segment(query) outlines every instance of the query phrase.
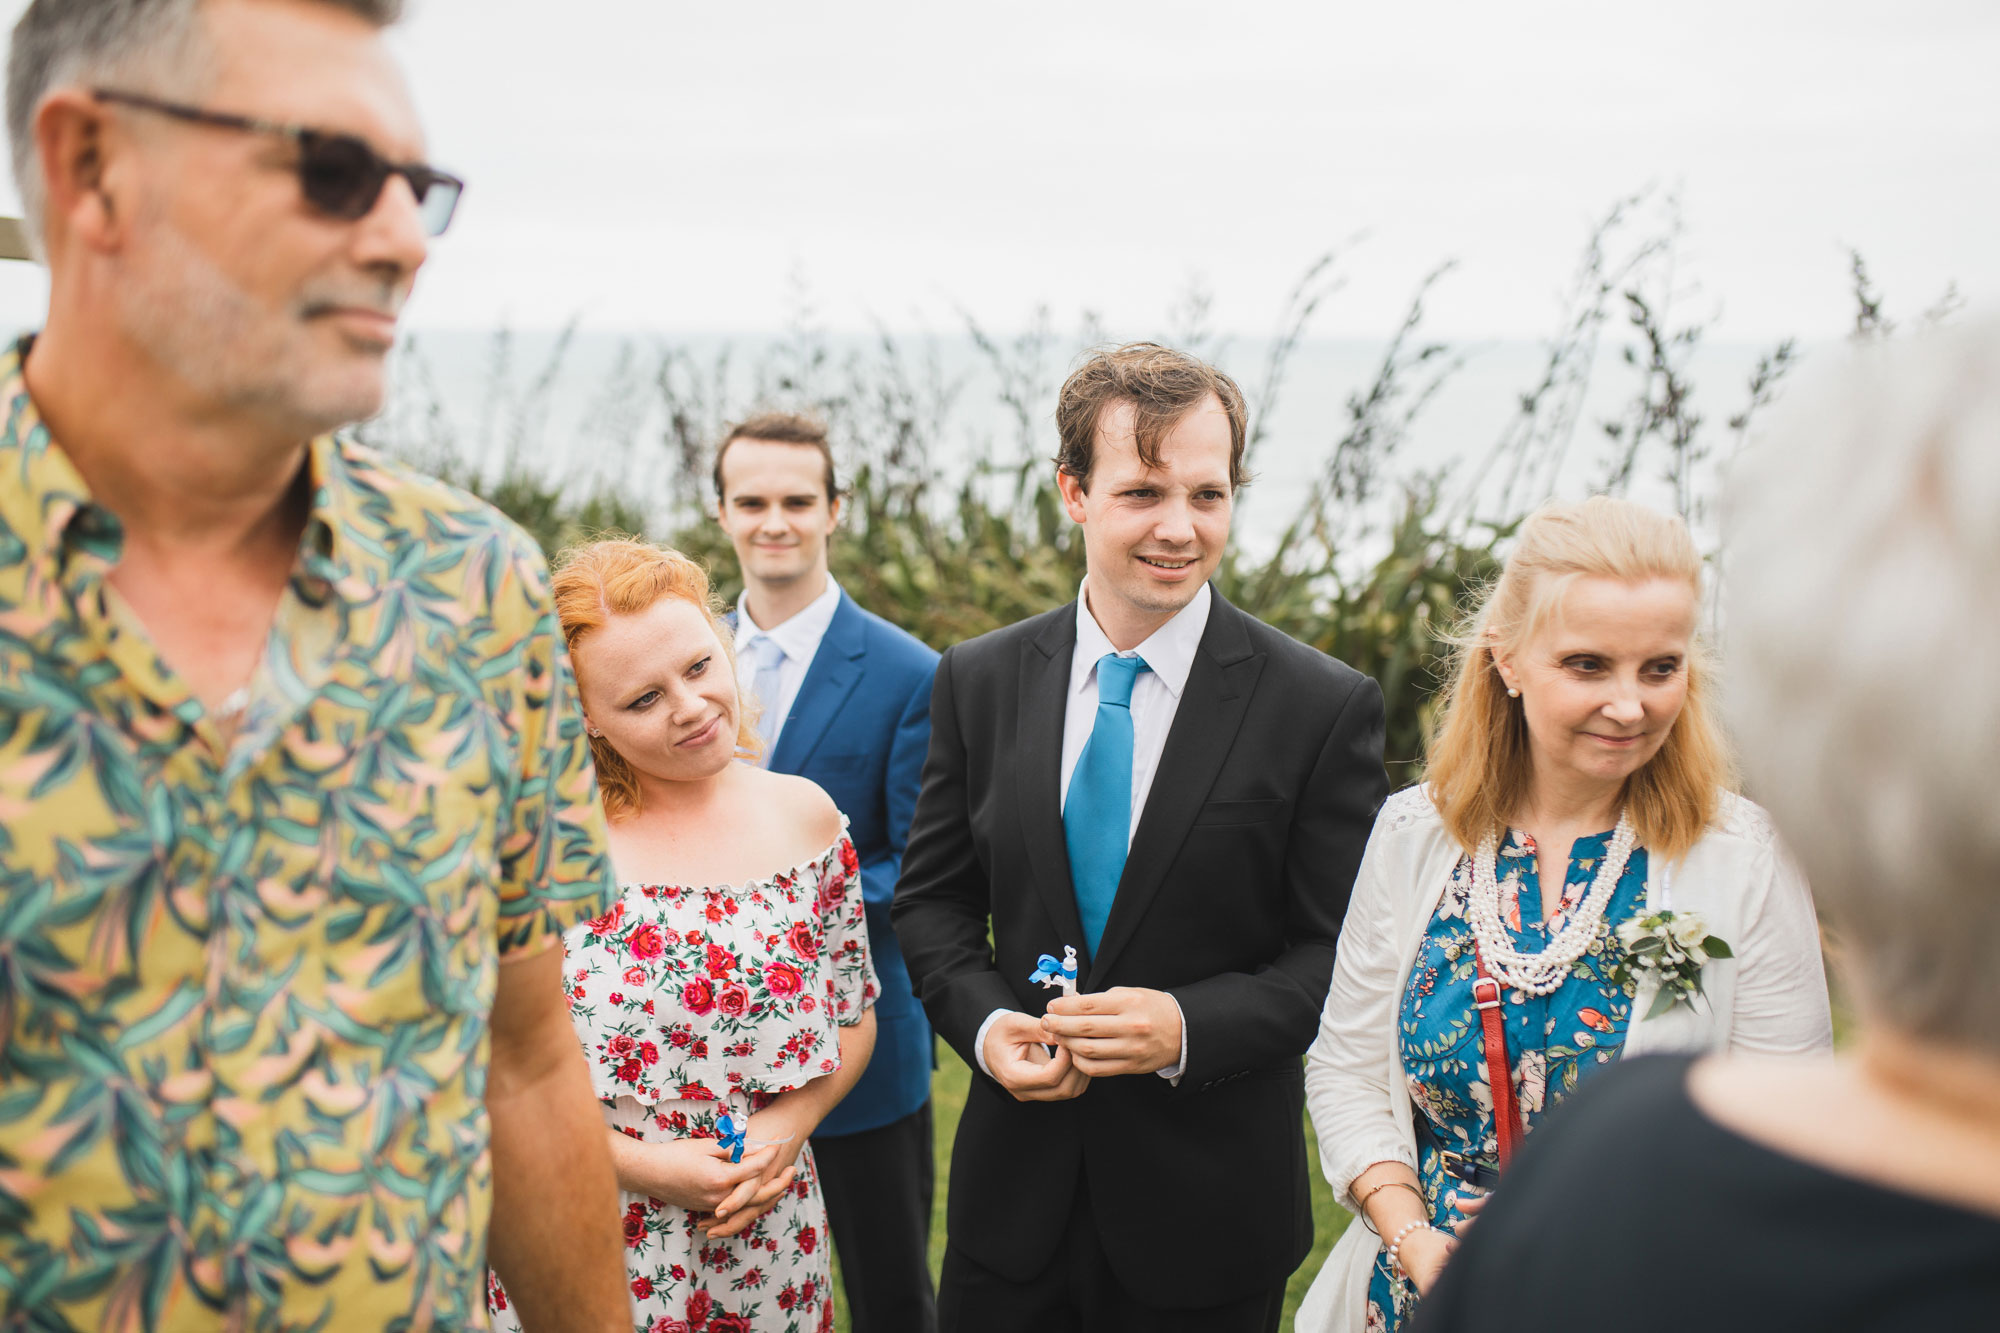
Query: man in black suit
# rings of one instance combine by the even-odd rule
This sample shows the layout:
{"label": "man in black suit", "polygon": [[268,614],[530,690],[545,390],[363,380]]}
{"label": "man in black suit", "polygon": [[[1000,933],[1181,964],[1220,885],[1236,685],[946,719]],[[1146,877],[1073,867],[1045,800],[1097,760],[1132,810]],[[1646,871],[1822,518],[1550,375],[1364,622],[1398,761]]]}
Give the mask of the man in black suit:
{"label": "man in black suit", "polygon": [[[1207,586],[1225,548],[1246,436],[1246,407],[1233,381],[1194,358],[1148,343],[1095,355],[1065,383],[1058,409],[1060,491],[1085,543],[1088,570],[1079,602],[950,649],[935,677],[931,746],[892,914],[913,978],[935,1028],[977,1069],[954,1146],[939,1316],[942,1330],[1276,1330],[1286,1278],[1311,1248],[1300,1057],[1314,1039],[1345,905],[1376,809],[1385,795],[1382,697],[1374,681],[1240,612]],[[1053,1000],[1029,981],[1041,955],[1059,956],[1077,950],[1080,993]]]}

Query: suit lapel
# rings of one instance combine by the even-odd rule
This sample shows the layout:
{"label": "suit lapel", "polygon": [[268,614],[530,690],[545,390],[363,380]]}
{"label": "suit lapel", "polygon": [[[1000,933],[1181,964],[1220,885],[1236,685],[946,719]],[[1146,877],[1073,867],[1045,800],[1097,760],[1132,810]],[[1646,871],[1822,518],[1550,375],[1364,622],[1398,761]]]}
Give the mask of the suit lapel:
{"label": "suit lapel", "polygon": [[781,731],[769,765],[775,772],[798,773],[810,758],[862,676],[866,647],[866,622],[856,604],[843,592],[833,618],[812,660]]}
{"label": "suit lapel", "polygon": [[1137,927],[1173,863],[1236,738],[1265,659],[1253,652],[1242,622],[1245,616],[1217,593],[1132,843],[1097,956],[1091,960],[1084,987],[1094,990]]}
{"label": "suit lapel", "polygon": [[1075,611],[1073,606],[1054,617],[1039,636],[1022,644],[1018,708],[1018,763],[1016,775],[1021,830],[1036,884],[1059,937],[1037,947],[1043,952],[1058,953],[1061,945],[1074,945],[1082,956],[1087,955],[1079,913],[1076,906],[1061,816],[1060,771],[1070,675],[1075,643]]}

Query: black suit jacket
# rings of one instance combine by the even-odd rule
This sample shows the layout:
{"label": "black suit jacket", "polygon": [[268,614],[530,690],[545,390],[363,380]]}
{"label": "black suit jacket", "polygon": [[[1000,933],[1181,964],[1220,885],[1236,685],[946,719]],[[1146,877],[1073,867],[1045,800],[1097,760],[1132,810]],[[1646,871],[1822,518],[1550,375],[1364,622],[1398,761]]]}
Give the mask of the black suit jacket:
{"label": "black suit jacket", "polygon": [[1386,794],[1381,693],[1373,680],[1253,619],[1217,595],[1148,797],[1096,957],[1085,954],[1059,810],[1060,758],[1076,623],[1075,604],[951,648],[939,665],[932,700],[932,740],[892,913],[913,980],[936,1029],[975,1070],[975,1034],[995,1008],[1040,1014],[1054,993],[1028,983],[1038,955],[1078,946],[1085,992],[1125,985],[1170,991],[1184,1012],[1189,1058],[1178,1087],[1152,1074],[1096,1080],[1074,1101],[1025,1104],[976,1071],[954,1148],[948,1215],[951,1242],[977,1263],[1014,1281],[1029,1281],[1049,1263],[1079,1187],[1088,1189],[1103,1247],[1121,1283],[1159,1306],[1195,1308],[1244,1297],[1283,1280],[1309,1252],[1312,1234],[1303,1136],[1301,1056],[1314,1039],[1333,964],[1336,938],[1375,811]]}

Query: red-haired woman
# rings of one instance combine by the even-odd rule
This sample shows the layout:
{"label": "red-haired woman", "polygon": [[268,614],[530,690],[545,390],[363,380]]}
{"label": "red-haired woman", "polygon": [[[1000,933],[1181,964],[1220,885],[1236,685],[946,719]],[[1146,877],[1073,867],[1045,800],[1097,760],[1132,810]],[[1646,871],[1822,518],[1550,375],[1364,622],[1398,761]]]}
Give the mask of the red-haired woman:
{"label": "red-haired woman", "polygon": [[[859,1077],[873,1046],[876,980],[868,957],[862,892],[843,817],[817,785],[735,760],[756,738],[704,572],[684,556],[636,541],[601,541],[578,548],[558,564],[553,591],[577,675],[623,896],[610,912],[565,936],[571,1013],[605,1111],[621,1192],[637,1333],[698,1327],[708,1333],[806,1333],[833,1328],[826,1218],[806,1138]],[[519,1327],[497,1285],[490,1300],[499,1329]],[[723,1141],[733,1128],[748,1142]]]}
{"label": "red-haired woman", "polygon": [[1470,623],[1428,758],[1427,785],[1393,796],[1380,812],[1357,878],[1306,1083],[1324,1168],[1338,1198],[1367,1224],[1349,1227],[1300,1311],[1300,1330],[1397,1329],[1429,1286],[1519,1138],[1581,1083],[1625,1054],[1667,1050],[1813,1051],[1831,1047],[1830,1017],[1812,903],[1762,811],[1737,795],[1697,635],[1702,563],[1684,524],[1635,504],[1605,497],[1546,507],[1524,524],[1517,547]]}

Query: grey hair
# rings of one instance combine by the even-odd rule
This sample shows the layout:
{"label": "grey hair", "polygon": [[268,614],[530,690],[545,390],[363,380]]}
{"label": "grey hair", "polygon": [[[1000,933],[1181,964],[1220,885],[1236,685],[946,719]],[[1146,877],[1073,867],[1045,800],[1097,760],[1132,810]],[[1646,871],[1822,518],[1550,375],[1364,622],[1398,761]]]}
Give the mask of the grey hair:
{"label": "grey hair", "polygon": [[[8,60],[6,108],[14,177],[23,203],[23,226],[36,253],[41,254],[46,204],[34,127],[34,117],[44,98],[57,87],[128,74],[135,65],[149,61],[166,63],[186,53],[202,0],[33,0],[14,28]],[[351,12],[381,28],[400,21],[405,0],[316,0]]]}
{"label": "grey hair", "polygon": [[1741,458],[1729,489],[1727,607],[1730,704],[1753,794],[1771,810],[1805,869],[1852,972],[1864,1016],[1901,1032],[1994,1057],[2000,1050],[2000,666],[2000,320],[1840,355],[1812,390],[1795,388],[1770,436]]}

